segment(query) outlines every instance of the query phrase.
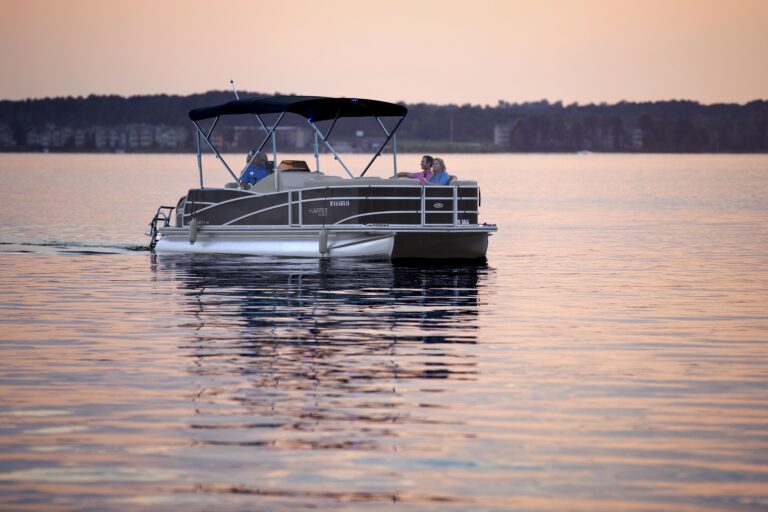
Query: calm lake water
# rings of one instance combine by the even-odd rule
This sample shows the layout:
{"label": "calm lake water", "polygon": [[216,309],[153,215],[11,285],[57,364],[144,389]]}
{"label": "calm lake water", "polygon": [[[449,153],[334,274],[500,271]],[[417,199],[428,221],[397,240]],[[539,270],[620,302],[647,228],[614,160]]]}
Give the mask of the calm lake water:
{"label": "calm lake water", "polygon": [[[498,223],[485,264],[454,265],[227,257],[157,257],[141,250],[148,221],[158,204],[173,204],[198,178],[193,155],[4,155],[0,155],[0,496],[2,510],[477,510],[481,511],[768,510],[768,156],[568,155],[446,155],[449,172],[481,182],[481,221]],[[226,182],[227,173],[213,166],[207,178],[210,185]],[[400,155],[398,167],[417,167],[419,155]]]}

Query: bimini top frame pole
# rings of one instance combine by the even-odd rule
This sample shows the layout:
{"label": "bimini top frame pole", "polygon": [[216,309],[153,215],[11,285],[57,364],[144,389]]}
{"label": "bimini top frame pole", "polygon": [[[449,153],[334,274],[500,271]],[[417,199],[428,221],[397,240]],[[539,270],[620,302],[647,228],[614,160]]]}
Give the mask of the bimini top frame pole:
{"label": "bimini top frame pole", "polygon": [[[206,136],[203,132],[197,121],[193,121],[197,131],[198,137],[202,136],[207,144],[215,154],[216,156],[222,163],[231,176],[236,180],[234,181],[239,181],[239,179],[233,172],[219,152],[217,148],[214,146],[210,140],[210,137],[220,117],[217,117],[214,122],[211,126]],[[200,167],[201,181],[202,183],[202,163],[200,163]]]}
{"label": "bimini top frame pole", "polygon": [[196,131],[197,155],[198,168],[199,172],[200,188],[204,188],[203,176],[202,165],[202,150],[200,137],[200,133]]}
{"label": "bimini top frame pole", "polygon": [[[381,121],[377,115],[376,118],[384,132],[387,135],[385,140],[374,155],[366,167],[365,167],[360,176],[364,176],[370,167],[386,146],[388,142],[392,139],[403,120],[404,120],[405,116],[401,117],[396,125],[393,129],[392,132],[388,132]],[[396,143],[393,147],[393,157],[394,163],[395,173],[396,175]]]}
{"label": "bimini top frame pole", "polygon": [[[319,129],[314,123],[311,118],[307,119],[308,123],[314,130],[316,139],[315,145],[317,145],[317,137],[322,137],[322,141],[327,148],[328,148],[350,177],[354,179],[354,176],[345,164],[340,156],[328,141],[330,134],[338,119],[338,115],[333,119],[333,123],[324,137]],[[317,164],[319,168],[319,155],[317,158]],[[317,148],[315,150],[317,153]]]}
{"label": "bimini top frame pole", "polygon": [[[219,119],[218,116],[207,133],[205,135],[197,122],[193,121],[197,131],[198,141],[198,162],[202,189],[202,169],[200,141],[200,137],[202,137],[235,181],[239,183],[239,177],[235,175],[232,170],[226,162],[210,139],[214,128]],[[261,143],[257,148],[257,152],[261,150],[271,137],[273,138],[273,148],[276,156],[276,148],[274,138],[276,128],[286,112],[282,112],[271,129],[267,129],[267,133]],[[246,164],[246,168],[255,159],[255,153]]]}
{"label": "bimini top frame pole", "polygon": [[[273,162],[277,162],[276,134],[273,129],[270,133],[270,131],[258,113],[254,113],[255,116],[261,127],[266,133],[267,138],[272,134],[273,158]],[[243,170],[247,169],[251,164],[259,152],[257,150],[247,162]],[[236,100],[240,99],[233,80],[230,80]],[[277,172],[275,172],[275,184],[276,190],[279,186],[279,184]],[[274,128],[276,128],[282,118],[283,112],[277,122],[275,123]],[[259,151],[263,148],[264,142],[259,146]]]}

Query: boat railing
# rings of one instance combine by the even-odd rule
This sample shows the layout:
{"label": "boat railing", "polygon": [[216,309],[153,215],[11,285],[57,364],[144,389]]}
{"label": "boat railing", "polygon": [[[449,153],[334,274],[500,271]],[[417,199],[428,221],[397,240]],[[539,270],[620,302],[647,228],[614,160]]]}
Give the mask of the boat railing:
{"label": "boat railing", "polygon": [[[459,207],[459,203],[463,199],[459,192],[459,186],[454,185],[440,186],[421,187],[419,198],[419,223],[413,226],[430,226],[434,225],[445,226],[459,226],[467,224],[459,218],[459,213],[479,213],[477,209],[473,210],[466,210]],[[298,227],[316,227],[316,224],[305,225],[303,216],[304,212],[304,206],[308,203],[304,201],[303,189],[287,191],[288,225]],[[427,210],[428,200],[450,199],[452,204],[451,217],[451,222],[428,222],[427,214],[432,213],[448,214],[448,210]],[[451,189],[451,197],[428,197],[427,191],[437,189]],[[341,197],[327,197],[329,201],[346,199]],[[468,188],[477,188],[478,192],[477,200],[479,205],[479,188],[475,187]],[[317,202],[317,197],[309,200],[313,203]],[[411,196],[403,199],[418,199]],[[334,224],[324,226],[329,227]]]}

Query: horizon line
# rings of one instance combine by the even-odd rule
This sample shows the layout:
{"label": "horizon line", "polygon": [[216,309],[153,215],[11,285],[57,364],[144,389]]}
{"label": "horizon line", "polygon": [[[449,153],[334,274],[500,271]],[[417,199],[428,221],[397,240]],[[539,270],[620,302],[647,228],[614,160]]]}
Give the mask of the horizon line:
{"label": "horizon line", "polygon": [[[560,105],[564,107],[611,106],[622,104],[684,103],[692,103],[704,106],[731,105],[744,106],[752,103],[768,101],[768,97],[764,98],[756,98],[742,102],[734,101],[722,101],[707,103],[695,99],[685,98],[674,98],[649,100],[630,100],[624,99],[612,102],[605,100],[597,102],[584,102],[574,101],[568,102],[562,99],[554,100],[543,98],[535,100],[512,101],[498,99],[496,104],[467,102],[459,103],[452,102],[446,103],[432,103],[425,101],[410,102],[402,100],[390,101],[392,103],[411,105],[428,105],[454,107],[483,107],[498,108],[504,105],[516,106],[536,104]],[[184,94],[176,93],[146,93],[126,95],[114,93],[90,93],[86,95],[70,95],[31,97],[15,99],[7,98],[0,98],[0,102],[25,102],[54,100],[87,99],[92,97],[101,98],[115,97],[125,99],[141,98],[162,96],[177,97],[186,97],[216,93],[231,93],[232,91],[225,89],[213,89],[202,92],[196,92]],[[265,93],[249,91],[241,91],[240,94],[247,94],[253,97],[264,97],[284,95],[290,96],[303,94],[277,92],[271,93]]]}

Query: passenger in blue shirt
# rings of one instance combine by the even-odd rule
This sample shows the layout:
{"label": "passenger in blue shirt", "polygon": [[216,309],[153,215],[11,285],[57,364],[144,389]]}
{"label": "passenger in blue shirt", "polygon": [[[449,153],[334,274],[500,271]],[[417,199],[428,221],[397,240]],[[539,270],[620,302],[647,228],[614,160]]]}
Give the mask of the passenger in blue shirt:
{"label": "passenger in blue shirt", "polygon": [[442,158],[434,158],[432,166],[433,176],[429,179],[428,183],[438,185],[448,185],[452,177],[447,173],[447,169],[444,162]]}
{"label": "passenger in blue shirt", "polygon": [[260,151],[254,156],[254,152],[252,149],[245,160],[250,163],[243,171],[239,179],[241,186],[253,186],[262,179],[270,175],[270,173],[266,166],[268,162],[268,158],[264,153]]}

